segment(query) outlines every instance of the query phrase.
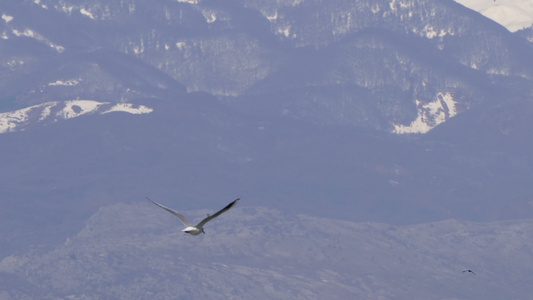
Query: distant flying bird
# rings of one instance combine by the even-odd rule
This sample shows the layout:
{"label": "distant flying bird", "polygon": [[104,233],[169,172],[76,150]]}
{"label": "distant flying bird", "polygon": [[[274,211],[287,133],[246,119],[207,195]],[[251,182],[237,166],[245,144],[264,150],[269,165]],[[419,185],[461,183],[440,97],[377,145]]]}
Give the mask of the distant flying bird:
{"label": "distant flying bird", "polygon": [[468,270],[464,270],[461,272],[466,273],[471,273],[475,275],[477,274],[473,271],[469,269]]}
{"label": "distant flying bird", "polygon": [[212,215],[209,215],[196,225],[193,225],[181,214],[154,201],[147,197],[146,198],[154,204],[167,211],[179,218],[186,227],[186,228],[181,231],[193,235],[198,235],[201,233],[205,233],[203,226],[209,221],[217,217],[231,208],[241,199],[238,198],[216,213]]}

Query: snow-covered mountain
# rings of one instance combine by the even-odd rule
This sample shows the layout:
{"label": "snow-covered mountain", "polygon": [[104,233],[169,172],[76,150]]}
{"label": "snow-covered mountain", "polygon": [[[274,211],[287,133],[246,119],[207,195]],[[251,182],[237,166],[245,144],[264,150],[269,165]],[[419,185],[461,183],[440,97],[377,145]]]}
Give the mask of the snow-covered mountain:
{"label": "snow-covered mountain", "polygon": [[92,100],[72,100],[63,102],[56,101],[52,102],[47,102],[11,112],[0,113],[0,133],[12,132],[16,131],[23,130],[28,126],[37,123],[46,124],[46,123],[69,119],[92,113],[105,114],[115,112],[124,112],[132,114],[144,114],[152,112],[154,109],[141,105],[134,106],[130,103],[123,103],[113,104],[104,102],[100,102]]}
{"label": "snow-covered mountain", "polygon": [[[0,298],[167,298],[171,295],[191,296],[200,289],[202,298],[308,298],[417,299],[521,299],[526,295],[531,264],[530,220],[533,213],[531,182],[533,175],[533,101],[533,53],[527,30],[511,31],[455,1],[425,0],[249,0],[160,0],[22,0],[0,2],[0,149]],[[147,195],[181,211],[213,207],[240,196],[241,203],[197,240],[176,235],[178,220],[143,201]],[[472,268],[478,275],[461,273]],[[203,217],[209,210],[191,214]]]}
{"label": "snow-covered mountain", "polygon": [[491,1],[483,0],[456,0],[456,2],[476,11],[502,25],[510,31],[513,32],[531,27],[533,27],[533,2],[529,0],[495,0]]}
{"label": "snow-covered mountain", "polygon": [[[448,199],[455,204],[463,195],[447,185],[460,185],[477,191],[472,196],[482,220],[488,218],[490,209],[501,209],[497,194],[483,189],[487,185],[503,191],[505,184],[492,174],[527,174],[528,153],[526,144],[516,145],[529,134],[521,130],[529,118],[528,102],[532,94],[533,60],[530,42],[454,1],[377,1],[319,0],[266,2],[262,1],[116,1],[27,0],[0,2],[0,49],[0,101],[2,132],[25,129],[21,138],[5,137],[4,152],[23,160],[21,148],[32,148],[21,141],[41,141],[42,153],[25,153],[34,158],[28,168],[63,151],[65,155],[94,147],[113,157],[110,161],[118,162],[134,153],[149,161],[151,150],[128,134],[132,131],[151,141],[150,146],[162,148],[156,156],[172,162],[176,151],[194,161],[209,161],[218,167],[225,164],[250,165],[248,176],[230,175],[233,179],[248,180],[251,191],[262,184],[257,170],[266,167],[270,176],[295,183],[278,190],[326,181],[346,204],[356,205],[351,194],[377,184],[367,174],[374,174],[383,193],[360,195],[354,198],[400,198],[412,209],[421,198],[430,198],[441,217],[464,213],[441,204]],[[78,126],[75,137],[60,126],[54,126],[55,131],[41,130],[43,125],[83,113],[83,117],[64,126]],[[229,175],[222,169],[219,175],[188,165],[187,174],[193,174],[229,191],[215,178]],[[346,165],[339,181],[320,175],[300,177],[302,168],[322,175],[326,169],[335,174],[337,165]],[[130,112],[153,112],[134,121],[119,114],[100,114],[114,108],[123,108]],[[518,180],[512,183],[523,213],[528,212],[526,190]],[[409,140],[390,139],[389,134],[426,134],[417,144],[405,145]],[[130,166],[108,164],[105,168],[129,169],[129,174],[142,174],[133,167],[139,161],[132,158]],[[76,139],[81,136],[98,141],[92,144],[61,142],[61,137]],[[52,177],[61,173],[61,167],[70,169],[75,179],[77,159],[72,158],[71,165],[60,164]],[[319,201],[319,194],[297,189],[300,197]],[[402,164],[405,156],[393,149],[404,149],[413,160]],[[5,175],[12,186],[22,186],[24,182]],[[466,173],[478,169],[474,176],[456,175],[454,167]],[[309,166],[307,159],[318,161],[319,157],[329,163]],[[192,189],[199,184],[177,173]],[[385,210],[378,213],[383,220],[396,215]],[[282,160],[283,167],[276,168],[266,162]],[[432,218],[409,216],[400,218],[420,221]],[[509,162],[502,171],[494,164],[501,161]],[[44,139],[29,138],[38,132],[48,137]],[[124,182],[119,189],[131,190],[135,188]],[[95,102],[75,102],[71,99],[91,99]],[[58,149],[53,142],[73,148]],[[30,176],[21,168],[20,179]],[[438,180],[432,180],[435,169],[439,170]],[[334,159],[324,154],[339,151]],[[488,148],[479,150],[472,140]],[[491,205],[481,205],[483,199],[490,199]],[[127,121],[130,131],[119,124]],[[284,185],[280,179],[271,185]],[[328,144],[336,146],[334,150],[326,148]],[[118,130],[110,136],[103,133]],[[421,188],[415,194],[412,186]],[[496,160],[493,153],[502,153]]]}
{"label": "snow-covered mountain", "polygon": [[[91,99],[102,101],[133,102],[140,99],[174,99],[185,92],[208,92],[233,108],[249,114],[265,114],[295,118],[319,124],[345,124],[398,133],[425,133],[451,116],[438,110],[420,108],[433,106],[441,95],[450,95],[457,115],[484,103],[496,101],[500,93],[529,94],[533,72],[530,47],[525,40],[497,28],[494,24],[456,3],[430,0],[418,1],[345,1],[281,1],[269,3],[262,1],[166,1],[154,3],[134,0],[116,2],[88,1],[27,0],[3,3],[0,7],[3,57],[1,63],[3,81],[0,85],[3,105],[13,110],[56,100]],[[508,78],[521,78],[519,87],[508,87]]]}

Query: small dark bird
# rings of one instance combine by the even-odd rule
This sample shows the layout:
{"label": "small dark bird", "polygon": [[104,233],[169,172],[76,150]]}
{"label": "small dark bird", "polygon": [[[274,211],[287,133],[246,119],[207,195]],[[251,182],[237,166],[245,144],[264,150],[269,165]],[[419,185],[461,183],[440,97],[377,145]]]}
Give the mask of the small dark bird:
{"label": "small dark bird", "polygon": [[154,204],[167,211],[179,218],[186,227],[186,228],[182,230],[186,233],[193,235],[197,235],[201,233],[205,233],[203,226],[209,221],[217,217],[221,214],[225,212],[235,205],[240,199],[238,198],[216,213],[212,215],[209,215],[196,225],[194,225],[187,220],[184,216],[177,212],[158,203],[154,201],[147,197],[146,198]]}
{"label": "small dark bird", "polygon": [[466,273],[471,273],[475,275],[477,275],[475,272],[469,269],[468,270],[464,270],[461,272]]}

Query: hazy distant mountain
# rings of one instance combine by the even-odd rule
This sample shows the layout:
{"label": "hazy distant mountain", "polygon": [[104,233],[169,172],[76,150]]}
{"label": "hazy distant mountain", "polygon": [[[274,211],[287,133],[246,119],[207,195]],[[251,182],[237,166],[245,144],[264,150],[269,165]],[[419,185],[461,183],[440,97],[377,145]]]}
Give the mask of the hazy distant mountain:
{"label": "hazy distant mountain", "polygon": [[[194,0],[187,1],[9,0],[0,3],[0,219],[0,298],[87,298],[164,297],[185,292],[185,299],[201,288],[203,298],[223,297],[316,298],[326,294],[373,299],[457,298],[461,299],[524,298],[530,261],[528,221],[498,222],[509,219],[532,218],[533,136],[531,130],[533,86],[533,53],[529,29],[513,32],[455,1],[280,0],[276,1]],[[145,195],[181,210],[216,207],[241,196],[240,219],[223,218],[218,224],[231,227],[248,226],[243,232],[215,226],[198,240],[185,240],[169,221],[143,205]],[[474,279],[461,272],[466,267],[481,271]],[[167,226],[169,240],[153,232]],[[186,251],[194,252],[189,260],[184,259]],[[174,285],[180,279],[191,286]]]}
{"label": "hazy distant mountain", "polygon": [[[325,298],[388,299],[526,299],[532,294],[529,283],[533,241],[531,221],[476,223],[451,220],[412,226],[395,226],[379,223],[358,223],[283,213],[270,209],[241,205],[209,224],[204,235],[193,237],[183,234],[178,219],[144,202],[133,205],[117,204],[104,207],[91,217],[81,231],[45,253],[14,254],[0,260],[1,296],[9,298],[134,299],[321,299]],[[186,213],[196,219],[204,218],[206,210]],[[461,272],[471,268],[475,274]]]}

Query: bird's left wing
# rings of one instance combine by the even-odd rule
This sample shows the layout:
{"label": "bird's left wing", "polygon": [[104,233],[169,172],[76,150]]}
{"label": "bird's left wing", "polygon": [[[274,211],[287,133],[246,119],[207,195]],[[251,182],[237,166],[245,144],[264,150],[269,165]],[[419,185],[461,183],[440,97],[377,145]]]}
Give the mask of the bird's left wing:
{"label": "bird's left wing", "polygon": [[154,201],[147,197],[146,198],[154,204],[167,211],[179,218],[185,226],[192,226],[192,224],[181,214],[175,211],[160,204]]}
{"label": "bird's left wing", "polygon": [[197,226],[198,227],[202,227],[209,221],[217,217],[221,214],[225,212],[234,206],[240,199],[241,198],[238,198],[232,202],[222,209],[216,213],[212,215],[210,215],[201,221]]}

